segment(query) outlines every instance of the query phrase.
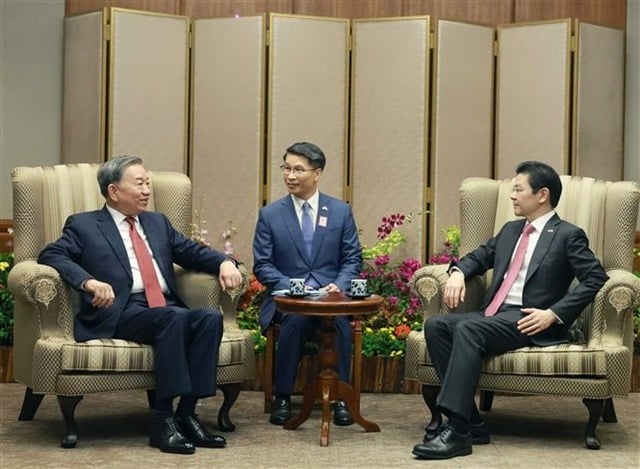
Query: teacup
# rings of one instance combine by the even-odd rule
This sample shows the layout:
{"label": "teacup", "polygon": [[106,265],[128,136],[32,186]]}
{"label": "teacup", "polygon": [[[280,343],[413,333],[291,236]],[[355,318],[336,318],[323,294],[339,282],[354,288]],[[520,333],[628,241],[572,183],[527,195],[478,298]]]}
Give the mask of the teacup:
{"label": "teacup", "polygon": [[305,294],[305,278],[291,278],[289,282],[289,291],[291,295],[296,296],[300,296]]}
{"label": "teacup", "polygon": [[367,291],[367,279],[352,279],[350,282],[350,295],[357,297],[366,296],[368,292]]}

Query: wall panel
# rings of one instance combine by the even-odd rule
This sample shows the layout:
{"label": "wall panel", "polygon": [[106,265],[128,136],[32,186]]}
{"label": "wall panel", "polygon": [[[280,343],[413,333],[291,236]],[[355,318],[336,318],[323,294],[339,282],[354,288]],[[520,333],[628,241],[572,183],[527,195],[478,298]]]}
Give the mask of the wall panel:
{"label": "wall panel", "polygon": [[572,17],[587,22],[591,22],[610,27],[621,29],[626,28],[626,11],[627,1],[638,1],[636,0],[514,0],[514,22],[528,22]]}
{"label": "wall panel", "polygon": [[[426,175],[427,139],[429,99],[429,17],[386,20],[355,20],[353,24],[351,161],[352,165],[352,205],[363,243],[369,245],[374,244],[380,219],[392,213],[419,213],[426,208],[425,194],[427,181]],[[426,229],[426,217],[417,217],[413,223],[402,228],[408,239],[398,253],[401,257],[410,256],[424,259]]]}
{"label": "wall panel", "polygon": [[101,11],[65,18],[64,51],[63,113],[62,136],[62,163],[66,164],[87,162],[92,163],[101,163],[104,159],[105,146],[104,141],[106,77],[106,52],[103,40],[103,25],[106,21],[105,11]]}
{"label": "wall panel", "polygon": [[569,166],[570,66],[570,46],[571,20],[560,20],[543,23],[531,24],[503,25],[498,28],[497,96],[496,123],[496,150],[494,174],[499,179],[513,176],[515,167],[523,160],[538,160],[548,163],[561,173],[568,173]]}
{"label": "wall panel", "polygon": [[621,180],[623,175],[624,68],[624,31],[583,23],[578,23],[578,47],[574,73],[576,77],[574,95],[575,109],[574,122],[574,135],[572,174],[610,180]]}
{"label": "wall panel", "polygon": [[181,14],[182,4],[183,0],[66,0],[65,5],[65,12],[66,16],[93,11],[104,8],[115,7],[150,11],[168,14]]}
{"label": "wall panel", "polygon": [[205,17],[222,17],[247,16],[253,16],[271,12],[284,13],[292,13],[293,0],[218,0],[214,1],[200,0],[182,0],[184,7],[181,14],[202,18]]}
{"label": "wall panel", "polygon": [[436,24],[436,40],[434,62],[433,128],[432,135],[431,179],[432,197],[430,218],[431,222],[431,253],[440,250],[444,239],[442,231],[453,224],[459,225],[459,188],[462,180],[468,177],[491,177],[493,157],[493,130],[494,56],[493,49],[495,32],[493,27],[438,20]]}
{"label": "wall panel", "polygon": [[199,19],[194,21],[194,37],[192,82],[191,179],[193,184],[194,206],[200,212],[200,218],[206,220],[207,238],[216,249],[224,248],[221,233],[231,225],[238,230],[232,239],[235,249],[235,255],[252,269],[252,241],[257,212],[262,202],[262,144],[264,109],[265,17],[255,17]]}
{"label": "wall panel", "polygon": [[428,15],[449,20],[455,20],[471,22],[477,22],[492,25],[513,22],[514,6],[513,0],[405,0],[404,15]]}
{"label": "wall panel", "polygon": [[308,141],[316,144],[323,150],[327,158],[327,165],[320,182],[322,191],[337,198],[343,198],[346,172],[346,153],[348,73],[348,20],[280,15],[271,15],[270,34],[268,118],[267,144],[268,200],[273,201],[286,193],[279,167],[282,163],[282,156],[288,146],[295,142]]}
{"label": "wall panel", "polygon": [[188,45],[189,19],[185,17],[112,9],[110,67],[110,84],[107,158],[121,154],[135,154],[143,158],[149,167],[156,170],[162,170],[186,172],[188,65]]}
{"label": "wall panel", "polygon": [[390,17],[403,16],[403,10],[404,0],[374,0],[346,1],[324,0],[293,0],[293,13],[301,15],[312,15],[347,18],[361,18]]}

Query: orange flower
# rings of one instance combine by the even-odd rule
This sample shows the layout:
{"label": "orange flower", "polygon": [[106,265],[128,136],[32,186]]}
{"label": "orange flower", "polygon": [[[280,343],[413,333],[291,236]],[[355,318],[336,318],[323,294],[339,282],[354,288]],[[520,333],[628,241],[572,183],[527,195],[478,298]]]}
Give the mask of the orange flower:
{"label": "orange flower", "polygon": [[403,324],[396,326],[394,330],[394,334],[398,339],[402,340],[406,339],[410,332],[411,332],[411,328],[407,325],[406,324]]}

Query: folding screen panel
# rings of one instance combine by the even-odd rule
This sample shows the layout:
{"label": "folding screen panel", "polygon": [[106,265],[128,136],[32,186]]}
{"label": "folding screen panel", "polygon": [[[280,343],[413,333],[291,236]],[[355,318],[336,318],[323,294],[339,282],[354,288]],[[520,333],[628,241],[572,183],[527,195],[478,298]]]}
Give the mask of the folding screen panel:
{"label": "folding screen panel", "polygon": [[[352,204],[358,226],[362,232],[362,242],[368,246],[376,241],[377,227],[382,217],[394,213],[420,213],[426,209],[429,96],[429,43],[430,21],[428,17],[416,17],[374,20],[353,20],[351,161],[352,165]],[[403,257],[411,256],[423,259],[425,254],[426,217],[418,216],[413,222],[403,228],[408,240],[399,255]]]}
{"label": "folding screen panel", "polygon": [[231,225],[238,230],[232,239],[234,254],[251,268],[252,262],[251,247],[257,212],[262,202],[262,169],[264,106],[265,18],[255,17],[194,19],[194,35],[192,75],[191,178],[193,184],[194,206],[200,212],[200,220],[206,220],[207,238],[217,250],[223,247],[221,233]]}
{"label": "folding screen panel", "polygon": [[185,17],[113,8],[111,12],[110,87],[109,94],[108,157],[123,154],[135,154],[142,157],[150,169],[186,172],[188,83],[188,54],[189,18]]}
{"label": "folding screen panel", "polygon": [[571,91],[570,86],[570,57],[571,19],[539,23],[503,25],[498,28],[497,93],[496,126],[496,151],[494,175],[498,178],[512,177],[517,164],[524,160],[538,160],[548,163],[561,173],[569,172],[569,124]]}
{"label": "folding screen panel", "polygon": [[577,59],[574,63],[575,82],[574,93],[575,108],[573,125],[574,135],[572,174],[610,180],[621,180],[623,175],[624,63],[625,52],[624,39],[624,31],[585,23],[578,23],[577,31],[578,39]]}
{"label": "folding screen panel", "polygon": [[432,130],[431,183],[432,195],[430,216],[431,224],[430,248],[432,253],[438,251],[444,241],[443,230],[452,225],[459,225],[459,188],[462,180],[468,177],[492,177],[493,141],[494,46],[495,31],[493,27],[440,20],[436,24],[434,71],[433,113]]}
{"label": "folding screen panel", "polygon": [[307,141],[317,144],[324,152],[327,158],[327,166],[321,179],[321,191],[338,198],[343,198],[346,176],[348,61],[349,21],[344,19],[303,17],[286,15],[271,15],[270,24],[269,82],[267,148],[267,201],[273,201],[286,193],[279,169],[285,149],[294,142]]}
{"label": "folding screen panel", "polygon": [[103,26],[106,22],[106,11],[99,11],[65,18],[64,55],[63,131],[62,136],[62,163],[101,163],[104,159],[104,139],[106,78],[105,67],[106,53],[103,38]]}

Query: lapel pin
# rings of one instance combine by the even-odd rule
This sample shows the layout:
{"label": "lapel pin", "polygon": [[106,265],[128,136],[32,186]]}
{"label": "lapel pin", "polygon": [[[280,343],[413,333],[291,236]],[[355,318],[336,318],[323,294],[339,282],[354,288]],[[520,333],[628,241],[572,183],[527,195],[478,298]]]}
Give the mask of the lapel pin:
{"label": "lapel pin", "polygon": [[325,211],[329,211],[328,210],[327,206],[322,206],[321,210]]}

